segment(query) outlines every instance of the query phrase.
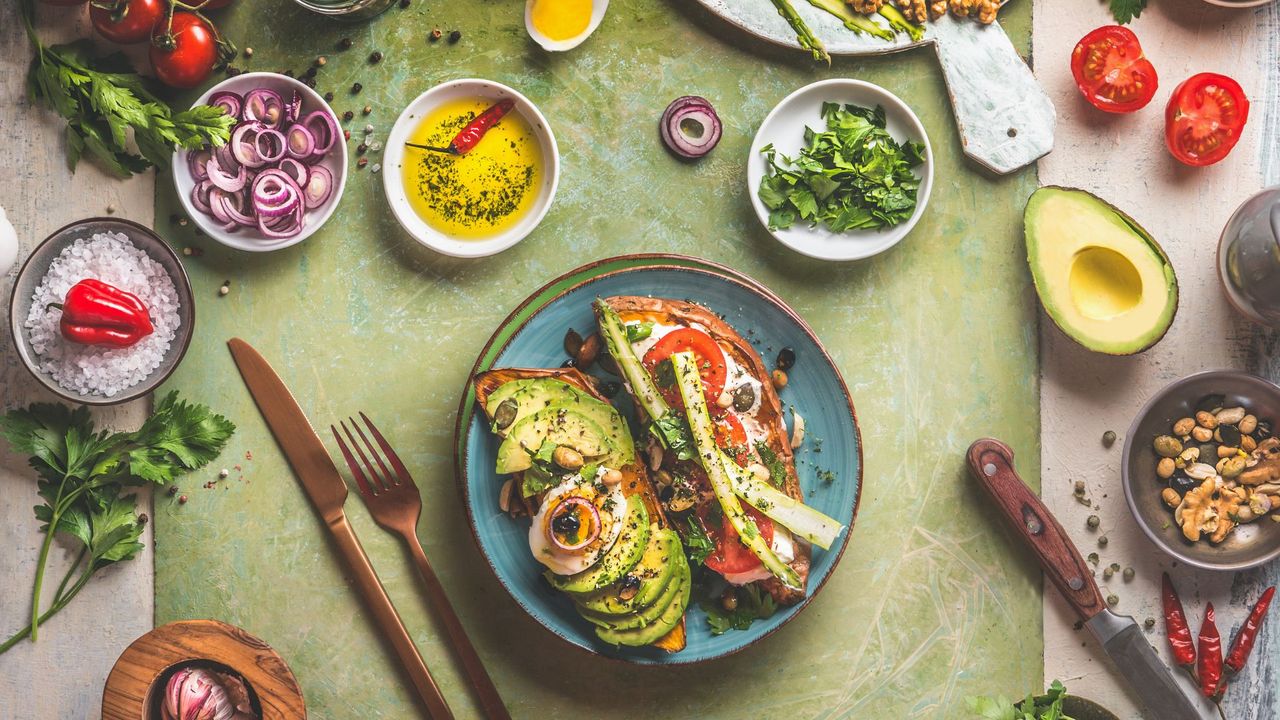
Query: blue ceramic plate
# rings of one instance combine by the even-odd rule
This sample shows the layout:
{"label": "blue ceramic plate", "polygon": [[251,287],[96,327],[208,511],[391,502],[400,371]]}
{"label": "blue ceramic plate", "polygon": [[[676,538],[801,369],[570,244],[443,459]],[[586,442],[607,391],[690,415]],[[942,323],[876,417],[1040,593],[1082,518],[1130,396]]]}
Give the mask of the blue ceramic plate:
{"label": "blue ceramic plate", "polygon": [[[568,273],[538,290],[503,322],[480,355],[472,373],[499,367],[555,368],[566,359],[561,341],[569,327],[583,332],[596,326],[591,305],[596,296],[645,295],[693,300],[724,316],[730,325],[754,342],[769,366],[780,347],[793,347],[798,359],[781,399],[806,417],[806,443],[797,453],[797,468],[806,503],[844,523],[848,527],[829,551],[814,547],[806,602],[779,610],[773,617],[757,621],[747,630],[712,636],[704,612],[694,603],[686,616],[687,648],[672,655],[655,648],[614,647],[598,640],[590,624],[577,615],[569,598],[547,585],[527,545],[527,520],[512,521],[497,506],[498,491],[506,478],[494,472],[498,443],[475,406],[474,388],[469,382],[460,407],[456,438],[457,475],[471,526],[481,550],[502,584],[526,612],[557,636],[592,653],[644,664],[677,664],[699,662],[735,653],[769,635],[798,614],[821,588],[842,555],[855,518],[861,486],[861,443],[853,406],[839,372],[810,329],[781,299],[754,281],[727,268],[702,260],[674,255],[631,255],[600,261]],[[629,403],[622,393],[615,401],[631,421],[635,418]]]}

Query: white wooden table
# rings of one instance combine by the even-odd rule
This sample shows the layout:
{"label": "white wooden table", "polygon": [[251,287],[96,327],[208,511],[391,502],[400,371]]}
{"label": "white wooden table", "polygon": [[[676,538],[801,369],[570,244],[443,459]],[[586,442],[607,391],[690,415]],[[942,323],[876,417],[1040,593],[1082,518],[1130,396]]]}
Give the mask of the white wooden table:
{"label": "white wooden table", "polygon": [[[1270,355],[1275,339],[1233,317],[1218,289],[1213,260],[1218,232],[1237,203],[1260,187],[1280,181],[1278,120],[1280,9],[1216,10],[1197,0],[1157,0],[1132,27],[1160,72],[1161,88],[1152,106],[1130,116],[1108,117],[1089,109],[1074,91],[1068,67],[1070,48],[1089,30],[1110,21],[1103,4],[1089,0],[1035,0],[1034,51],[1036,73],[1059,107],[1056,150],[1040,163],[1041,182],[1077,186],[1096,192],[1131,213],[1161,241],[1177,269],[1182,294],[1180,311],[1171,332],[1155,349],[1135,358],[1109,358],[1082,351],[1046,321],[1042,323],[1043,496],[1085,553],[1098,550],[1104,561],[1135,567],[1136,578],[1126,584],[1118,573],[1105,587],[1120,597],[1119,611],[1158,619],[1159,574],[1171,564],[1131,525],[1119,485],[1119,442],[1108,450],[1099,440],[1107,428],[1122,434],[1144,399],[1168,381],[1197,370],[1220,367],[1280,370]],[[38,644],[22,644],[0,658],[0,718],[97,718],[102,685],[114,659],[131,640],[153,626],[152,553],[103,573],[57,618]],[[105,214],[112,205],[116,215],[153,226],[153,179],[149,174],[120,183],[87,164],[72,176],[63,162],[59,125],[49,113],[28,106],[22,84],[30,54],[14,3],[2,3],[0,13],[0,132],[12,144],[0,164],[0,199],[20,234],[23,252],[69,219]],[[1205,170],[1179,167],[1162,148],[1163,107],[1176,83],[1200,70],[1225,72],[1239,80],[1254,104],[1243,142],[1226,161]],[[29,589],[40,538],[31,512],[33,483],[23,457],[0,455],[0,633],[12,633],[29,611]],[[1057,678],[1129,719],[1140,717],[1133,700],[1049,587],[1044,616],[1046,681]],[[1191,572],[1179,567],[1173,571],[1196,627],[1205,599],[1218,605],[1223,633],[1238,623],[1260,587],[1276,581],[1275,571],[1231,575]],[[1280,665],[1280,636],[1273,629],[1263,637],[1250,669],[1230,695],[1230,718],[1275,718],[1274,689]],[[7,342],[0,347],[0,406],[11,407],[49,397],[27,376]],[[136,403],[97,416],[119,428],[138,424],[147,408]],[[1086,510],[1071,494],[1075,479],[1085,480],[1100,508]],[[51,21],[40,30],[45,38],[85,36],[87,27],[57,29]],[[1109,546],[1097,549],[1097,534],[1086,530],[1085,517],[1099,513]],[[0,297],[7,298],[13,273],[0,280]],[[1153,642],[1163,651],[1163,635],[1152,633]]]}

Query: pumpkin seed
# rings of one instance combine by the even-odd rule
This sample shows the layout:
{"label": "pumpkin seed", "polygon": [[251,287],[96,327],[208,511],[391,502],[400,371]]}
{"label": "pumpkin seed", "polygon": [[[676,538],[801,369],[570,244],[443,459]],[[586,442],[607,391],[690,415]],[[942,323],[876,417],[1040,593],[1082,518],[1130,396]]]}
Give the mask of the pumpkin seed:
{"label": "pumpkin seed", "polygon": [[753,385],[749,383],[744,383],[735,389],[732,394],[732,404],[735,410],[741,413],[749,411],[755,404],[756,400],[756,396]]}
{"label": "pumpkin seed", "polygon": [[510,426],[515,419],[518,413],[518,404],[513,398],[508,398],[500,403],[495,412],[494,420],[494,424],[497,429],[503,430]]}

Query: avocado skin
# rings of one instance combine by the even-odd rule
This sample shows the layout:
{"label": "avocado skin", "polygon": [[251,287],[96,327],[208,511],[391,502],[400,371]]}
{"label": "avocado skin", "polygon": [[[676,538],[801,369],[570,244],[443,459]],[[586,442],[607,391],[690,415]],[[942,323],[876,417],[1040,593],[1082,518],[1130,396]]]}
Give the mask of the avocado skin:
{"label": "avocado skin", "polygon": [[642,498],[638,494],[627,497],[628,508],[624,521],[622,532],[614,544],[598,562],[580,573],[569,576],[561,576],[548,571],[543,575],[553,587],[564,592],[577,593],[591,592],[615,583],[639,563],[648,545],[650,530],[650,519]]}
{"label": "avocado skin", "polygon": [[618,596],[621,581],[594,592],[575,596],[575,601],[583,610],[593,612],[601,616],[627,615],[637,612],[658,602],[665,592],[676,574],[675,552],[683,552],[678,535],[670,529],[651,529],[649,543],[640,562],[629,574],[639,577],[641,584],[636,594],[629,600],[622,600]]}
{"label": "avocado skin", "polygon": [[654,622],[636,628],[620,629],[597,627],[596,632],[600,639],[612,645],[641,646],[652,644],[664,636],[680,623],[688,606],[692,590],[691,571],[683,553],[677,553],[677,561],[676,576],[671,582],[676,594]]}
{"label": "avocado skin", "polygon": [[[1179,290],[1177,279],[1171,262],[1160,244],[1132,217],[1112,204],[1088,191],[1070,186],[1048,185],[1039,188],[1030,195],[1024,210],[1024,235],[1027,252],[1027,260],[1037,295],[1049,318],[1066,336],[1091,351],[1114,356],[1134,355],[1144,352],[1160,342],[1175,322],[1178,310]],[[1121,219],[1130,230],[1158,255],[1164,266],[1169,269],[1166,291],[1169,295],[1173,310],[1163,328],[1138,348],[1122,351],[1116,351],[1094,346],[1072,329],[1064,326],[1055,312],[1050,312],[1046,300],[1047,290],[1043,287],[1033,248],[1036,243],[1034,229],[1040,202],[1054,193],[1061,193],[1085,196]]]}

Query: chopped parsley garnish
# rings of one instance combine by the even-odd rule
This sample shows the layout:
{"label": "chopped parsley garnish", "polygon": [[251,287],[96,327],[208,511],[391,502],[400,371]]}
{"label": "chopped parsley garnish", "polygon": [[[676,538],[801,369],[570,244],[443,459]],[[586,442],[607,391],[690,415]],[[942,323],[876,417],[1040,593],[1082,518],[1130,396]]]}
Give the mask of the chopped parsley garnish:
{"label": "chopped parsley garnish", "polygon": [[829,484],[835,481],[836,477],[832,471],[827,469],[817,469],[817,477],[823,482]]}
{"label": "chopped parsley garnish", "polygon": [[785,484],[787,475],[785,465],[774,451],[763,441],[756,442],[756,449],[764,465],[768,468],[770,476],[770,482],[777,487],[781,487]]}
{"label": "chopped parsley garnish", "polygon": [[730,630],[745,630],[756,620],[770,617],[777,611],[777,606],[771,595],[760,590],[757,584],[750,584],[734,589],[738,601],[735,610],[725,610],[718,597],[701,601],[700,605],[706,614],[712,635],[720,635]]}
{"label": "chopped parsley garnish", "polygon": [[682,536],[686,554],[691,565],[695,567],[701,566],[714,549],[714,544],[696,518],[691,515],[686,518],[687,527],[685,532]]}
{"label": "chopped parsley garnish", "polygon": [[697,451],[686,419],[671,408],[666,413],[650,425],[651,431],[661,442],[665,448],[674,454],[676,459],[685,460],[693,459]]}

